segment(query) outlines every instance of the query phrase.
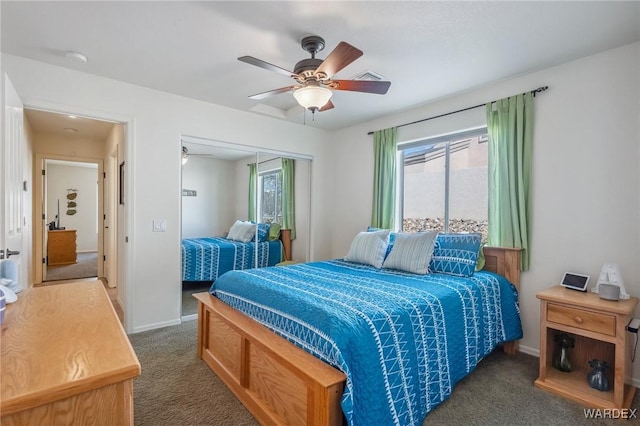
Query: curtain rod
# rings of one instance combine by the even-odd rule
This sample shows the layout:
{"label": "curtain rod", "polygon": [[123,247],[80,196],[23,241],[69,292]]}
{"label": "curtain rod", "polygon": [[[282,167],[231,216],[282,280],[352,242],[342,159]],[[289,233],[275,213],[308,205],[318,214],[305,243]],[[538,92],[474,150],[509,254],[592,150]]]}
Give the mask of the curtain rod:
{"label": "curtain rod", "polygon": [[280,156],[278,157],[274,157],[270,159],[261,161],[257,163],[248,163],[247,166],[250,166],[252,164],[257,164],[257,165],[265,163],[279,159],[280,159],[284,158]]}
{"label": "curtain rod", "polygon": [[[446,116],[482,107],[486,105],[486,103],[477,105],[454,111],[434,116],[395,126],[396,128],[410,125]],[[548,86],[542,86],[534,90],[531,90],[530,93],[535,97],[536,94],[546,91],[548,88]],[[376,132],[371,131],[366,134],[368,135],[372,135]],[[495,102],[494,100],[490,102]]]}

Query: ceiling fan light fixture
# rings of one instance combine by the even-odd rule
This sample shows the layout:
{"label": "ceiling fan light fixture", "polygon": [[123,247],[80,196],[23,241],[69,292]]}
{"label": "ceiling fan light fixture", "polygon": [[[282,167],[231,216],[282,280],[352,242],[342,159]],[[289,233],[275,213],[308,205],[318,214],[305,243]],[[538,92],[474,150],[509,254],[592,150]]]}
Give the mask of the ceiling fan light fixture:
{"label": "ceiling fan light fixture", "polygon": [[306,109],[314,111],[319,109],[328,103],[332,95],[332,91],[326,88],[318,86],[306,86],[294,91],[293,95],[299,104]]}
{"label": "ceiling fan light fixture", "polygon": [[182,165],[185,165],[189,158],[188,157],[188,150],[184,145],[182,148]]}

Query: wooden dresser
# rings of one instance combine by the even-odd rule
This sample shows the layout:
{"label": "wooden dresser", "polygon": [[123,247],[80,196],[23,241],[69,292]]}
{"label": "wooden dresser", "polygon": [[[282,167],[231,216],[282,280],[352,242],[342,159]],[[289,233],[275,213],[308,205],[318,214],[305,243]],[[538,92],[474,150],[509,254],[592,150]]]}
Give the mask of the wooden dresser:
{"label": "wooden dresser", "polygon": [[77,253],[76,230],[48,230],[47,251],[48,265],[52,266],[59,265],[73,264],[77,262]]}
{"label": "wooden dresser", "polygon": [[106,292],[100,281],[43,286],[28,289],[19,294],[18,301],[7,306],[5,321],[2,325],[0,352],[2,371],[0,387],[0,424],[5,425],[133,425],[133,379],[140,374],[140,365]]}

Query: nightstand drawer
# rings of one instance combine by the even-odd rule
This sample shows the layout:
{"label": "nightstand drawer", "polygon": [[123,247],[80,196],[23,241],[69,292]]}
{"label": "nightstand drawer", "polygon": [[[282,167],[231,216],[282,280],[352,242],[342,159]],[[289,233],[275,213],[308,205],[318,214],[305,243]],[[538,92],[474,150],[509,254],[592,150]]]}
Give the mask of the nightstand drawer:
{"label": "nightstand drawer", "polygon": [[549,303],[547,310],[547,321],[558,323],[598,333],[614,336],[616,335],[616,316],[604,314]]}

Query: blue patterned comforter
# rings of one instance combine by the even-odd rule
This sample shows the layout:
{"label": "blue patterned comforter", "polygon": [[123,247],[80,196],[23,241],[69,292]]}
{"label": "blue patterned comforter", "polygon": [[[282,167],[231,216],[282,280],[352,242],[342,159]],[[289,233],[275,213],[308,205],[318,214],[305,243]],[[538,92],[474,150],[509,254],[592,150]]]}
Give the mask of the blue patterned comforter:
{"label": "blue patterned comforter", "polygon": [[[196,239],[182,239],[182,281],[213,281],[227,271],[255,268],[255,242],[244,243],[223,238],[196,238]],[[273,266],[281,261],[282,246],[280,241],[258,242],[258,267]]]}
{"label": "blue patterned comforter", "polygon": [[423,276],[387,270],[377,270],[368,266],[337,260],[290,266],[230,272],[220,277],[211,287],[211,294],[258,321],[312,354],[344,372],[347,378],[341,407],[350,425],[420,425],[429,411],[449,397],[455,384],[473,370],[479,361],[500,343],[521,338],[522,332],[515,288],[503,277],[487,272],[479,272],[468,278],[437,274]]}

